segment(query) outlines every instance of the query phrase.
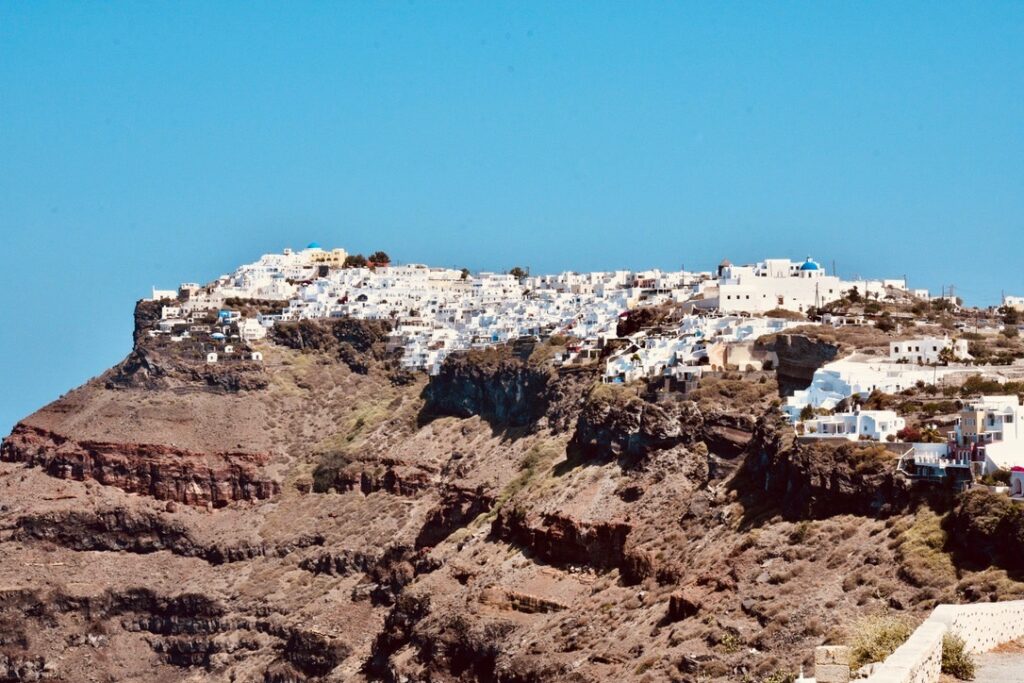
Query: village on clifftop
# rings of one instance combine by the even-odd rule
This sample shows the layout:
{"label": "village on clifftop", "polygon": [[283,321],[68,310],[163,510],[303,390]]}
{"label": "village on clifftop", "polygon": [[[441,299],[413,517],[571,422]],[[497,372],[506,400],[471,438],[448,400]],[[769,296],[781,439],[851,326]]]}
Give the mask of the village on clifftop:
{"label": "village on clifftop", "polygon": [[[277,322],[346,317],[389,322],[388,348],[400,352],[403,369],[437,374],[449,354],[523,340],[556,341],[549,362],[561,368],[601,363],[603,382],[610,384],[648,383],[686,391],[708,373],[767,371],[779,364],[778,354],[766,338],[811,325],[834,331],[876,330],[893,333],[885,348],[859,349],[817,367],[808,387],[792,392],[779,407],[803,440],[840,439],[881,444],[899,454],[899,468],[909,477],[926,481],[948,481],[961,488],[979,479],[1024,501],[1024,411],[1017,394],[1024,390],[1024,348],[1015,351],[1024,297],[1004,297],[1003,306],[966,323],[956,296],[932,297],[926,289],[909,289],[905,279],[843,280],[814,260],[771,259],[739,267],[724,259],[714,272],[620,271],[534,275],[517,267],[506,273],[478,272],[414,264],[396,265],[381,251],[368,258],[312,243],[305,249],[265,255],[208,284],[185,283],[175,290],[153,290],[151,301],[161,302],[160,322],[150,335],[164,335],[172,342],[203,337],[207,363],[237,360],[236,343],[257,344]],[[887,397],[913,394],[936,397],[930,412],[954,415],[943,430],[935,424],[910,425]],[[255,315],[242,315],[240,302],[262,302]],[[1004,349],[1005,353],[972,354],[972,349]],[[219,325],[202,324],[214,310]],[[247,359],[262,361],[261,351],[253,350]]]}

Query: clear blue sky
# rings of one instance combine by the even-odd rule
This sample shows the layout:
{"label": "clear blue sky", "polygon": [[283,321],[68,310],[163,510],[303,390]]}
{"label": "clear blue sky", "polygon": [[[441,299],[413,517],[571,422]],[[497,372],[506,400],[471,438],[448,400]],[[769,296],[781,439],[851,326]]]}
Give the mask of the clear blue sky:
{"label": "clear blue sky", "polygon": [[0,4],[0,286],[0,429],[119,360],[129,350],[132,304],[152,286],[209,279],[261,253],[314,240],[355,250],[385,249],[399,260],[496,269],[522,264],[539,271],[653,267],[710,267],[726,256],[735,261],[811,254],[847,275],[907,275],[916,287],[955,283],[970,303],[996,303],[1001,289],[1024,294],[1024,3],[676,3],[316,2],[49,3],[8,1]]}

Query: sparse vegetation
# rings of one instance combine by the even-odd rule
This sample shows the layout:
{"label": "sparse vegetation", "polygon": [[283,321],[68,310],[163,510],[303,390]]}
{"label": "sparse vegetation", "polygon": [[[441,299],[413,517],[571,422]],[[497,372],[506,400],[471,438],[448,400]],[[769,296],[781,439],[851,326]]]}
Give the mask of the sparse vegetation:
{"label": "sparse vegetation", "polygon": [[728,373],[720,377],[706,376],[701,379],[697,388],[688,394],[689,399],[695,401],[702,410],[720,407],[724,404],[732,406],[738,405],[749,406],[751,410],[765,410],[772,399],[778,397],[778,385],[772,376],[763,383],[747,379],[739,373]]}
{"label": "sparse vegetation", "polygon": [[913,585],[920,587],[941,587],[953,584],[956,580],[956,569],[949,554],[945,549],[947,539],[945,531],[941,527],[942,518],[926,506],[917,511],[911,524],[897,538],[897,548],[896,555],[900,565],[900,575]]}
{"label": "sparse vegetation", "polygon": [[942,673],[951,675],[959,680],[968,681],[974,680],[975,674],[975,664],[971,655],[966,651],[963,639],[958,636],[947,633],[943,638],[941,668]]}
{"label": "sparse vegetation", "polygon": [[763,313],[764,317],[791,320],[806,320],[808,316],[796,311],[786,309],[776,308]]}
{"label": "sparse vegetation", "polygon": [[887,615],[867,617],[855,625],[851,642],[851,668],[855,670],[869,663],[883,661],[908,639],[914,629],[906,617]]}
{"label": "sparse vegetation", "polygon": [[348,254],[345,259],[343,265],[346,268],[365,268],[368,264],[366,257],[361,254]]}

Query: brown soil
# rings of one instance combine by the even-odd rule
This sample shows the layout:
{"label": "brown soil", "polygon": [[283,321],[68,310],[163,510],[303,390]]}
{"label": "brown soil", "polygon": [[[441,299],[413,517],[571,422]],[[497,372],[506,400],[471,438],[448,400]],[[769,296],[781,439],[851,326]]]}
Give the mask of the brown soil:
{"label": "brown soil", "polygon": [[[127,681],[636,681],[761,680],[797,670],[818,644],[845,640],[844,626],[864,614],[897,611],[919,619],[938,601],[1005,596],[1023,588],[1000,570],[959,568],[942,546],[941,512],[927,514],[912,497],[875,505],[877,496],[900,489],[859,455],[794,449],[791,434],[776,437],[754,423],[770,406],[771,381],[755,376],[709,384],[696,403],[589,393],[586,378],[553,374],[531,395],[534,376],[502,359],[490,373],[475,368],[449,378],[466,396],[449,411],[425,410],[425,377],[398,383],[380,358],[354,367],[334,350],[293,349],[263,344],[269,381],[265,389],[229,391],[184,381],[167,388],[108,388],[102,376],[26,419],[4,448],[0,472],[0,680]],[[251,479],[273,483],[268,495],[188,496],[189,484],[230,487],[233,459],[245,460]],[[143,477],[111,477],[87,468],[48,466],[66,452],[102,454]],[[543,395],[547,412],[539,418],[517,401]],[[139,482],[171,479],[184,487],[152,488]],[[798,491],[798,504],[786,506],[787,491]]]}

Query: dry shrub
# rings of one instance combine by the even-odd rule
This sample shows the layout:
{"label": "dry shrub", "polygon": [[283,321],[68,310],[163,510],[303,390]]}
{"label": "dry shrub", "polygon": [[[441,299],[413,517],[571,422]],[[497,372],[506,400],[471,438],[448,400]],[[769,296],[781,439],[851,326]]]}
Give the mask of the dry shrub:
{"label": "dry shrub", "polygon": [[941,517],[928,508],[921,508],[915,516],[912,524],[897,537],[896,557],[900,564],[900,575],[913,585],[919,587],[940,587],[956,582],[956,569],[948,553],[944,550],[947,538],[941,526]]}
{"label": "dry shrub", "polygon": [[960,680],[969,681],[974,680],[975,672],[975,666],[972,656],[966,651],[963,639],[955,635],[947,633],[943,636],[941,669],[942,673],[951,675]]}
{"label": "dry shrub", "polygon": [[869,663],[883,661],[908,639],[914,628],[906,618],[888,615],[867,617],[855,625],[851,642],[851,668],[855,670]]}

